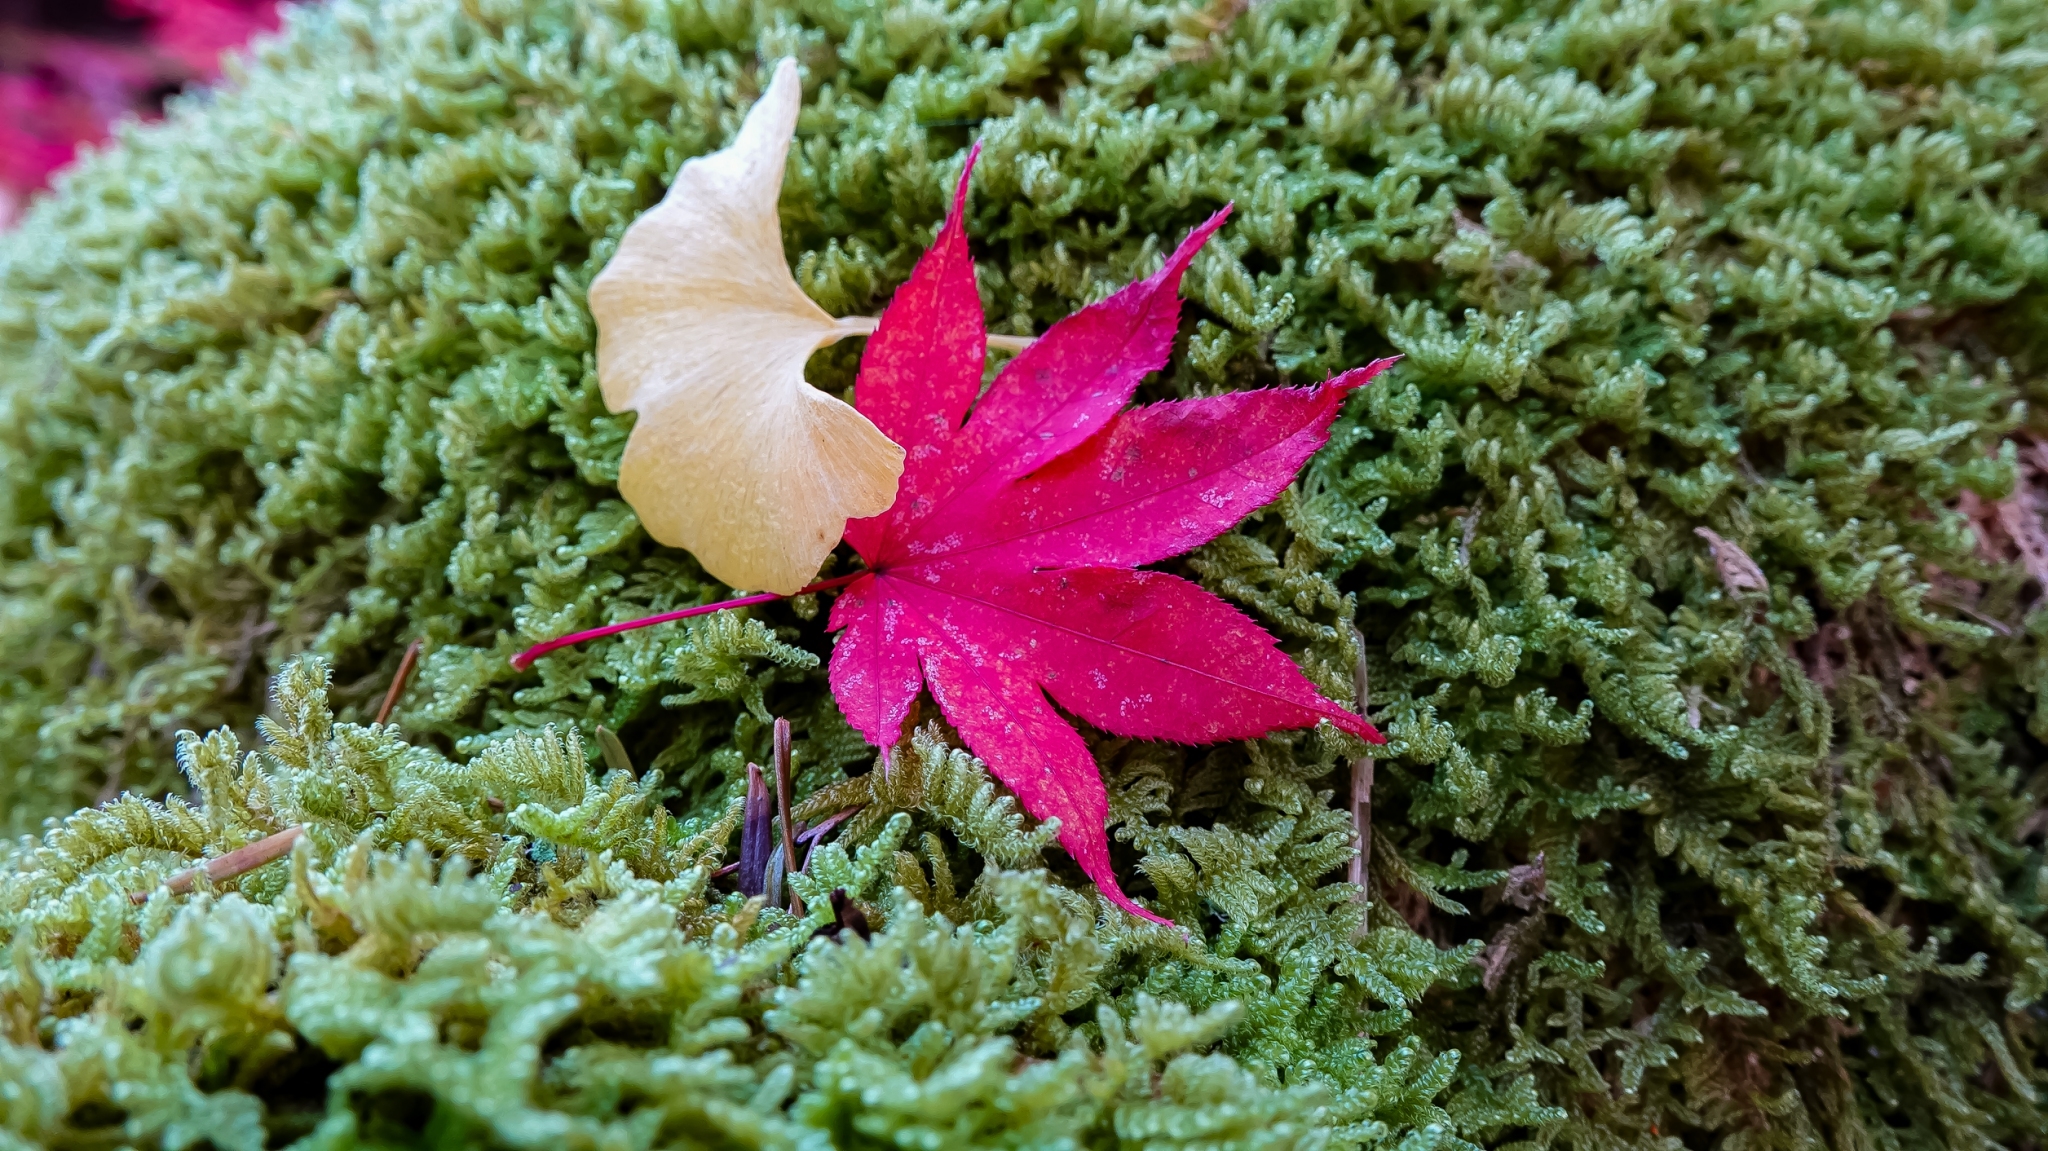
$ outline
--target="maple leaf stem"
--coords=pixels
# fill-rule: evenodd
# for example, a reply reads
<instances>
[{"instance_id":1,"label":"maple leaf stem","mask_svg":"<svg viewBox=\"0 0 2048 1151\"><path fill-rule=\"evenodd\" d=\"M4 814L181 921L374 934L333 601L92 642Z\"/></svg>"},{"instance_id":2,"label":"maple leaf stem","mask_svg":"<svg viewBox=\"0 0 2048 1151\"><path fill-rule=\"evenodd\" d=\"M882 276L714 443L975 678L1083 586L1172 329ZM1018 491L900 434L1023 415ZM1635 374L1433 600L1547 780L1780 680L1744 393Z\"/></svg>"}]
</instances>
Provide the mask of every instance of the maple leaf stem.
<instances>
[{"instance_id":1,"label":"maple leaf stem","mask_svg":"<svg viewBox=\"0 0 2048 1151\"><path fill-rule=\"evenodd\" d=\"M1350 862L1347 879L1359 888L1358 897L1365 906L1361 916L1360 935L1369 927L1370 900L1368 887L1372 840L1372 791L1375 784L1375 758L1368 753L1351 761L1352 777L1351 809L1358 849ZM1359 715L1369 719L1369 671L1364 638L1354 623L1351 629L1358 651L1354 674L1354 706Z\"/></svg>"},{"instance_id":2,"label":"maple leaf stem","mask_svg":"<svg viewBox=\"0 0 2048 1151\"><path fill-rule=\"evenodd\" d=\"M528 670L537 659L563 648L632 630L716 612L792 598L778 593L760 593L730 600L691 607L589 629L534 645L513 657L511 666L520 671ZM859 571L807 585L794 594L805 595L846 585L869 573Z\"/></svg>"},{"instance_id":3,"label":"maple leaf stem","mask_svg":"<svg viewBox=\"0 0 2048 1151\"><path fill-rule=\"evenodd\" d=\"M879 317L859 316L840 317L836 321L840 338L872 335L880 322ZM988 347L1019 353L1034 344L1037 337L987 333L984 338Z\"/></svg>"}]
</instances>

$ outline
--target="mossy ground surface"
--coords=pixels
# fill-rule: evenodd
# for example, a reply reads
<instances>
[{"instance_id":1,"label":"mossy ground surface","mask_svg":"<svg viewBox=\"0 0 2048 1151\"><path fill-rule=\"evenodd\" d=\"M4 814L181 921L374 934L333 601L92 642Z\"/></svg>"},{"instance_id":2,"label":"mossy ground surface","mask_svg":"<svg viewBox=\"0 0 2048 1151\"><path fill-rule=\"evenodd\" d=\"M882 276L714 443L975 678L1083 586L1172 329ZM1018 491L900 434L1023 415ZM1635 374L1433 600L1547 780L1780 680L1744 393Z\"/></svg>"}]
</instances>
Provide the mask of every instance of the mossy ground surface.
<instances>
[{"instance_id":1,"label":"mossy ground surface","mask_svg":"<svg viewBox=\"0 0 2048 1151\"><path fill-rule=\"evenodd\" d=\"M2035 407L2048 396L2048 17L2034 0L1135 3L341 0L302 11L225 85L85 162L0 248L0 831L41 835L10 852L0 888L0 1146L1037 1147L2039 1148L2048 1125L2048 771L2048 453ZM1388 745L1375 762L1369 923L1347 875L1353 745L1325 731L1197 750L1090 737L1109 788L1120 873L1191 939L1114 915L937 725L885 779L829 699L821 605L805 600L630 634L513 672L507 656L538 638L726 594L643 533L613 487L627 430L599 401L584 287L683 159L721 146L780 55L804 64L807 101L780 208L799 283L834 314L875 313L933 234L969 143L983 141L968 227L993 328L1026 335L1153 268L1172 241L1227 200L1238 212L1190 271L1184 339L1144 399L1303 380L1401 351L1282 501L1175 566L1260 618L1328 693L1349 699L1361 650ZM734 798L776 715L791 718L809 814L865 803L799 880L808 916L749 906L710 873L737 851ZM293 857L193 895L129 900L177 869L297 823L309 829ZM813 938L839 885L869 911L874 938ZM367 723L412 639L428 653L390 728ZM619 731L633 771L586 765L597 725ZM854 341L813 358L814 383L850 387Z\"/></svg>"}]
</instances>

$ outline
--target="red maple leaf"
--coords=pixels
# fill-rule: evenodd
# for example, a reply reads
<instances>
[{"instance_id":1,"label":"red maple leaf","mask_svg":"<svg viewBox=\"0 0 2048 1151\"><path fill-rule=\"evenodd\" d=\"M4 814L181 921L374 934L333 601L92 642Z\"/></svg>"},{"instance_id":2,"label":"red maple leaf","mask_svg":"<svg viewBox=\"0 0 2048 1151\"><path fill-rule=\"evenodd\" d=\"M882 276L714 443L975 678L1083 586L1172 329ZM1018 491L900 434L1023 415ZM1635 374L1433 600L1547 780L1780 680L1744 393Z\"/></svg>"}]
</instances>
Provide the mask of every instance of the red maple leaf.
<instances>
[{"instance_id":1,"label":"red maple leaf","mask_svg":"<svg viewBox=\"0 0 2048 1151\"><path fill-rule=\"evenodd\" d=\"M1178 284L1193 255L1230 213L1227 207L1194 231L1155 274L1059 322L1010 362L981 395L986 334L962 223L967 177L963 172L949 220L883 315L860 363L855 405L907 451L896 504L882 516L850 523L845 535L869 568L845 587L832 612L831 689L851 724L885 752L898 742L913 699L927 686L949 722L1034 817L1060 819L1060 842L1109 899L1137 916L1165 923L1121 892L1108 857L1106 788L1085 743L1048 700L1113 735L1194 743L1251 738L1324 720L1375 743L1384 739L1365 719L1322 696L1268 634L1242 613L1194 583L1167 573L1133 570L1208 542L1275 497L1323 442L1345 397L1393 362L1385 359L1312 388L1259 390L1125 409L1141 379L1167 363L1179 318Z\"/></svg>"}]
</instances>

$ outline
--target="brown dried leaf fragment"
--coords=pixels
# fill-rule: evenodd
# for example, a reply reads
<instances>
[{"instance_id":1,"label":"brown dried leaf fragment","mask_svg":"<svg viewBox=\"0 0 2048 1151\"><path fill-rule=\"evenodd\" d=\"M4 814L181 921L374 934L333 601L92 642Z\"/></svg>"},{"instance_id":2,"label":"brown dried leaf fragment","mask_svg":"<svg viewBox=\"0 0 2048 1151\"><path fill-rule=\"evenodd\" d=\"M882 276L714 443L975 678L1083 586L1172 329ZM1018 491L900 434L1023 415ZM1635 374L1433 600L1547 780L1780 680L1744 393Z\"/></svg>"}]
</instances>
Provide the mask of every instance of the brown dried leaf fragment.
<instances>
[{"instance_id":1,"label":"brown dried leaf fragment","mask_svg":"<svg viewBox=\"0 0 2048 1151\"><path fill-rule=\"evenodd\" d=\"M2015 547L2026 570L2044 589L2048 589L2048 521L2048 511L2044 511L2041 500L2029 482L2030 476L2024 475L2011 496L1994 505L2000 526Z\"/></svg>"},{"instance_id":2,"label":"brown dried leaf fragment","mask_svg":"<svg viewBox=\"0 0 2048 1151\"><path fill-rule=\"evenodd\" d=\"M1470 961L1480 967L1482 987L1490 994L1497 990L1513 967L1529 953L1540 939L1543 925L1543 917L1540 913L1524 916L1499 929L1480 953Z\"/></svg>"},{"instance_id":3,"label":"brown dried leaf fragment","mask_svg":"<svg viewBox=\"0 0 2048 1151\"><path fill-rule=\"evenodd\" d=\"M621 463L620 490L655 540L691 551L710 575L736 588L792 594L811 580L842 535L847 519L881 514L893 504L905 453L854 408L806 384L803 367L815 349L873 329L871 318L834 319L801 292L784 259L777 205L802 94L795 63L785 58L729 148L685 162L661 203L633 223L588 294L598 327L598 379L608 408L640 413Z\"/></svg>"},{"instance_id":4,"label":"brown dried leaf fragment","mask_svg":"<svg viewBox=\"0 0 2048 1151\"><path fill-rule=\"evenodd\" d=\"M1768 581L1761 569L1744 550L1706 527L1696 527L1695 534L1706 541L1720 579L1727 591L1732 595L1739 596L1746 592L1768 592Z\"/></svg>"},{"instance_id":5,"label":"brown dried leaf fragment","mask_svg":"<svg viewBox=\"0 0 2048 1151\"><path fill-rule=\"evenodd\" d=\"M1546 853L1538 852L1531 862L1511 867L1500 887L1499 900L1524 910L1532 909L1540 903L1548 903Z\"/></svg>"}]
</instances>

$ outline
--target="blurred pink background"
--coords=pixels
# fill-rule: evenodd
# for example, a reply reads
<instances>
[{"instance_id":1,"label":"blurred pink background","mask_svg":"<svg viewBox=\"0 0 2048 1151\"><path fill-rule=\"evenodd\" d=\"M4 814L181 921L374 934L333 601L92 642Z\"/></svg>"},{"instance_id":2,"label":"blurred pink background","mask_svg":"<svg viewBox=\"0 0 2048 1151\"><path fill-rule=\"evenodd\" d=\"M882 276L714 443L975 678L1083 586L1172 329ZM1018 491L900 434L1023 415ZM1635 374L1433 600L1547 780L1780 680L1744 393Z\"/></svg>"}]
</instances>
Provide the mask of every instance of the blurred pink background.
<instances>
[{"instance_id":1,"label":"blurred pink background","mask_svg":"<svg viewBox=\"0 0 2048 1151\"><path fill-rule=\"evenodd\" d=\"M166 98L188 85L217 77L221 53L278 24L277 0L0 0L0 230L13 225L31 195L74 158L79 146L104 141L113 122L126 115L155 117Z\"/></svg>"}]
</instances>

